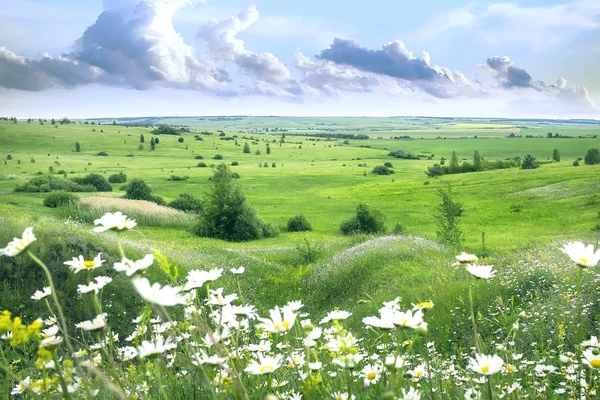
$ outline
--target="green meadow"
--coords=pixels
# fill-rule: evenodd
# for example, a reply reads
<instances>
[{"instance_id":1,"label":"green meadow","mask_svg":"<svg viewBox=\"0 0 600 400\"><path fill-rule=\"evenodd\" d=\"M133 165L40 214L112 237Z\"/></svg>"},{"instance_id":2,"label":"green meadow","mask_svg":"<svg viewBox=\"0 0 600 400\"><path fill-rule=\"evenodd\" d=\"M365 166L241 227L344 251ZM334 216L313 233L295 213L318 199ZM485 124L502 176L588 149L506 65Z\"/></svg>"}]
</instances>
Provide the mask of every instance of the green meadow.
<instances>
[{"instance_id":1,"label":"green meadow","mask_svg":"<svg viewBox=\"0 0 600 400\"><path fill-rule=\"evenodd\" d=\"M443 360L456 356L464 371L464 356L473 345L472 315L489 354L512 335L510 351L558 365L558 356L598 331L595 271L587 269L582 282L577 269L559 249L566 241L577 240L598 246L600 217L600 165L573 164L591 148L600 148L600 122L578 121L415 118L169 117L83 120L68 124L0 121L0 248L32 225L38 239L30 248L50 267L68 320L92 319L97 311L78 297L77 286L84 278L69 272L63 262L82 254L87 261L101 251L109 266L120 260L120 245L130 259L138 259L154 251L165 256L178 272L153 266L146 272L150 280L182 284L189 270L246 267L242 279L218 282L228 292L237 292L263 315L271 308L299 298L315 322L337 307L354 313L344 326L369 339L384 340L361 323L362 318L376 313L381 304L397 297L402 309L429 299L436 305L425 316L429 325L428 338L409 350L422 359L426 341L436 342L432 357ZM113 183L113 191L74 193L85 206L43 207L47 193L17 192L14 188L40 176L73 179L95 173L108 177L122 171L130 179L142 178L167 204L183 192L202 199L212 186L213 171L222 162L238 175L243 193L259 217L278 231L277 236L239 243L199 237L191 232L199 217L157 205L123 200L125 183ZM48 309L29 297L45 285L45 277L31 259L0 257L0 311L6 309L30 322ZM145 308L127 278L108 267L105 273L115 280L103 293L111 326L124 337L131 333L130 322ZM512 168L427 177L426 169L444 159L447 164L455 151L461 163L471 162L475 150L487 161L506 160L532 155L541 164L535 169ZM459 224L465 242L458 248L438 243L440 192L449 190L464 209ZM339 225L362 203L386 215L386 234L342 236ZM475 314L470 314L468 296L472 281L464 269L452 266L459 251L477 254L484 263L494 265L499 279L479 282L475 295ZM119 234L120 243L113 232L92 233L93 220L110 211L122 211L139 222L136 229ZM449 378L434 382L405 379L405 389L415 385L430 398L463 398L465 389ZM204 398L174 389L179 375L170 375L166 382L168 396L151 381L148 398ZM543 392L526 389L521 394L553 399L582 389L567 381L567 392L553 393L559 386L557 377ZM330 398L332 387L316 389L305 381L290 388L309 398ZM301 214L312 223L312 232L285 232L288 218ZM23 364L0 387L7 394L36 362L23 359ZM179 135L152 135L152 130L161 123L188 129ZM390 162L393 175L373 175L374 167ZM506 376L496 382L496 390L505 393L513 380ZM253 380L259 399L273 389ZM388 154L401 151L419 159L399 159ZM357 398L380 398L365 390L357 389ZM585 319L573 311L585 303ZM561 154L559 163L551 159L555 148ZM524 364L519 369L526 384L527 368ZM144 371L142 363L130 379ZM116 393L103 388L106 399ZM160 139L153 150L150 143L154 137ZM587 383L595 390L595 377ZM242 152L246 142L251 152ZM396 340L411 338L402 334Z\"/></svg>"}]
</instances>

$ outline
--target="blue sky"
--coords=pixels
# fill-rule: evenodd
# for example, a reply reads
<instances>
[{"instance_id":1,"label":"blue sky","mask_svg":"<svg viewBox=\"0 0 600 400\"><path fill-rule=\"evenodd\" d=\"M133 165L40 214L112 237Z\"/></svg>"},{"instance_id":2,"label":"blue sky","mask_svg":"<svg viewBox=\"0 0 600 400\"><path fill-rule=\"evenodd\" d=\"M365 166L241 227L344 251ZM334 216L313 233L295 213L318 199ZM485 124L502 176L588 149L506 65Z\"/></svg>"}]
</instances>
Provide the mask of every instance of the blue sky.
<instances>
[{"instance_id":1,"label":"blue sky","mask_svg":"<svg viewBox=\"0 0 600 400\"><path fill-rule=\"evenodd\" d=\"M481 1L475 2L431 0L422 2L372 0L368 2L327 1L235 0L56 0L0 0L0 114L21 117L67 115L71 117L113 116L250 114L255 115L414 115L584 118L600 118L600 3L596 0L546 1Z\"/></svg>"}]
</instances>

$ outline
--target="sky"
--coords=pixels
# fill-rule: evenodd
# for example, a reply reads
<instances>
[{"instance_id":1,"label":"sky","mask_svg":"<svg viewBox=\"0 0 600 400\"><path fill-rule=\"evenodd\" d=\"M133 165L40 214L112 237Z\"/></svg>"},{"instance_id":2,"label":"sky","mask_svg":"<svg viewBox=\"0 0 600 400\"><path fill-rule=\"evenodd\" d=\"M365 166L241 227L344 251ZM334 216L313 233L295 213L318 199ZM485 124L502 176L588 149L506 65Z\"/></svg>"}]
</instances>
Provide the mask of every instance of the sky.
<instances>
[{"instance_id":1,"label":"sky","mask_svg":"<svg viewBox=\"0 0 600 400\"><path fill-rule=\"evenodd\" d=\"M0 0L0 115L23 118L67 116L73 118L144 116L240 115L353 116L431 116L541 118L600 118L600 0L455 1L451 0L406 1L394 0L347 1L211 0Z\"/></svg>"}]
</instances>

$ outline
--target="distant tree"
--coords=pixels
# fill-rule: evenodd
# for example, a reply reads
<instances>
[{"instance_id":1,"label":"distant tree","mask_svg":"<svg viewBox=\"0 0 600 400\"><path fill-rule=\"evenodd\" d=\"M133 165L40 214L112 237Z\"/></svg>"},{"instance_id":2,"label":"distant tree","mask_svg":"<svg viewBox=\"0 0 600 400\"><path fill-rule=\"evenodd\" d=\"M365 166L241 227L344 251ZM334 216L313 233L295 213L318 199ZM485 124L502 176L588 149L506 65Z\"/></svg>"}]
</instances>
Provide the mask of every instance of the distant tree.
<instances>
[{"instance_id":1,"label":"distant tree","mask_svg":"<svg viewBox=\"0 0 600 400\"><path fill-rule=\"evenodd\" d=\"M56 122L54 118L51 119L51 124L54 125L56 124Z\"/></svg>"},{"instance_id":2,"label":"distant tree","mask_svg":"<svg viewBox=\"0 0 600 400\"><path fill-rule=\"evenodd\" d=\"M184 142L184 138L183 137L179 137L178 140L179 143L183 143Z\"/></svg>"},{"instance_id":3,"label":"distant tree","mask_svg":"<svg viewBox=\"0 0 600 400\"><path fill-rule=\"evenodd\" d=\"M245 153L249 154L251 152L249 144L246 142L244 145L243 149L243 153Z\"/></svg>"},{"instance_id":4,"label":"distant tree","mask_svg":"<svg viewBox=\"0 0 600 400\"><path fill-rule=\"evenodd\" d=\"M536 158L529 154L527 155L526 155L521 164L521 169L535 169L539 167L539 163L536 160Z\"/></svg>"},{"instance_id":5,"label":"distant tree","mask_svg":"<svg viewBox=\"0 0 600 400\"><path fill-rule=\"evenodd\" d=\"M81 148L79 142L75 142L75 150L76 152L80 152L81 150Z\"/></svg>"},{"instance_id":6,"label":"distant tree","mask_svg":"<svg viewBox=\"0 0 600 400\"><path fill-rule=\"evenodd\" d=\"M458 157L455 150L452 153L451 160L449 166L449 172L452 173L457 173L459 170L459 164Z\"/></svg>"},{"instance_id":7,"label":"distant tree","mask_svg":"<svg viewBox=\"0 0 600 400\"><path fill-rule=\"evenodd\" d=\"M149 185L145 183L142 179L135 178L130 180L126 187L125 192L124 198L128 199L137 200L143 200L155 202L160 204L165 202L159 197L153 196L152 191Z\"/></svg>"},{"instance_id":8,"label":"distant tree","mask_svg":"<svg viewBox=\"0 0 600 400\"><path fill-rule=\"evenodd\" d=\"M158 137L155 137L154 140L155 144L159 144L160 141Z\"/></svg>"},{"instance_id":9,"label":"distant tree","mask_svg":"<svg viewBox=\"0 0 600 400\"><path fill-rule=\"evenodd\" d=\"M597 149L593 148L588 150L584 158L584 163L588 165L600 164L600 151Z\"/></svg>"},{"instance_id":10,"label":"distant tree","mask_svg":"<svg viewBox=\"0 0 600 400\"><path fill-rule=\"evenodd\" d=\"M473 160L473 170L476 171L481 171L483 170L483 166L482 159L478 150L476 150L474 151Z\"/></svg>"},{"instance_id":11,"label":"distant tree","mask_svg":"<svg viewBox=\"0 0 600 400\"><path fill-rule=\"evenodd\" d=\"M156 146L154 138L151 138L151 142L150 143L152 152L153 151L155 150L155 144Z\"/></svg>"},{"instance_id":12,"label":"distant tree","mask_svg":"<svg viewBox=\"0 0 600 400\"><path fill-rule=\"evenodd\" d=\"M436 233L440 242L458 248L464 240L464 235L459 226L459 220L464 211L462 203L453 200L450 186L447 191L441 189L437 189L441 199L441 203L437 209L438 212L435 216L439 230Z\"/></svg>"},{"instance_id":13,"label":"distant tree","mask_svg":"<svg viewBox=\"0 0 600 400\"><path fill-rule=\"evenodd\" d=\"M114 125L112 126L116 125L116 121L114 119L112 124Z\"/></svg>"},{"instance_id":14,"label":"distant tree","mask_svg":"<svg viewBox=\"0 0 600 400\"><path fill-rule=\"evenodd\" d=\"M145 139L143 134L141 134L140 137L140 142L143 143L144 143Z\"/></svg>"},{"instance_id":15,"label":"distant tree","mask_svg":"<svg viewBox=\"0 0 600 400\"><path fill-rule=\"evenodd\" d=\"M271 149L269 145L267 143L266 150L266 154L270 155L271 153Z\"/></svg>"},{"instance_id":16,"label":"distant tree","mask_svg":"<svg viewBox=\"0 0 600 400\"><path fill-rule=\"evenodd\" d=\"M554 161L559 162L560 162L561 158L558 149L554 149L553 151L552 158Z\"/></svg>"},{"instance_id":17,"label":"distant tree","mask_svg":"<svg viewBox=\"0 0 600 400\"><path fill-rule=\"evenodd\" d=\"M31 123L32 121L32 119L30 118L28 118L27 123Z\"/></svg>"}]
</instances>

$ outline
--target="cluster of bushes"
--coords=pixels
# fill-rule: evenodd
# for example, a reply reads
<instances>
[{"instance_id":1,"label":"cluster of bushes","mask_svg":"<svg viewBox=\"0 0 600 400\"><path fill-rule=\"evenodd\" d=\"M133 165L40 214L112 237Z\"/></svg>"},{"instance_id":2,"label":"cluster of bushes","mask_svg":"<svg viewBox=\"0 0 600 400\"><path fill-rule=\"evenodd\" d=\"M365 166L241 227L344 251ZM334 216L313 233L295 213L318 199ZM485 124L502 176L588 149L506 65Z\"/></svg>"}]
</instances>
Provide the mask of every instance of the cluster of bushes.
<instances>
[{"instance_id":1,"label":"cluster of bushes","mask_svg":"<svg viewBox=\"0 0 600 400\"><path fill-rule=\"evenodd\" d=\"M161 125L160 125L151 132L152 134L159 135L163 134L170 135L179 135L184 132L190 132L189 128L177 128L163 124Z\"/></svg>"},{"instance_id":2,"label":"cluster of bushes","mask_svg":"<svg viewBox=\"0 0 600 400\"><path fill-rule=\"evenodd\" d=\"M82 178L63 179L50 176L38 176L31 179L24 184L18 185L14 188L14 192L31 192L29 193L58 191L67 192L99 192L112 191L112 187L103 176L96 174L90 174Z\"/></svg>"},{"instance_id":3,"label":"cluster of bushes","mask_svg":"<svg viewBox=\"0 0 600 400\"><path fill-rule=\"evenodd\" d=\"M345 220L340 224L340 232L345 235L362 234L373 234L384 233L386 229L385 226L385 215L377 210L373 210L365 204L359 204L356 209L356 214Z\"/></svg>"},{"instance_id":4,"label":"cluster of bushes","mask_svg":"<svg viewBox=\"0 0 600 400\"><path fill-rule=\"evenodd\" d=\"M385 165L379 165L375 167L374 167L372 171L373 174L380 175L388 175L396 173L389 167Z\"/></svg>"},{"instance_id":5,"label":"cluster of bushes","mask_svg":"<svg viewBox=\"0 0 600 400\"><path fill-rule=\"evenodd\" d=\"M118 174L114 174L109 176L108 181L110 183L125 183L127 180L126 174L122 173L124 172L119 172Z\"/></svg>"},{"instance_id":6,"label":"cluster of bushes","mask_svg":"<svg viewBox=\"0 0 600 400\"><path fill-rule=\"evenodd\" d=\"M177 198L170 202L167 206L178 210L190 213L202 213L202 202L198 199L192 195L185 193L181 193Z\"/></svg>"},{"instance_id":7,"label":"cluster of bushes","mask_svg":"<svg viewBox=\"0 0 600 400\"><path fill-rule=\"evenodd\" d=\"M490 170L505 169L517 167L522 167L522 161L520 157L516 157L512 159L489 161L483 159L477 150L475 150L472 163L467 161L460 163L455 151L453 153L449 165L446 165L446 160L442 158L441 162L427 168L426 175L430 177L440 176L448 174L452 174L476 172Z\"/></svg>"},{"instance_id":8,"label":"cluster of bushes","mask_svg":"<svg viewBox=\"0 0 600 400\"><path fill-rule=\"evenodd\" d=\"M71 193L58 191L59 192L52 192L47 194L43 200L43 204L45 207L54 208L70 205L76 205L79 201L79 197Z\"/></svg>"},{"instance_id":9,"label":"cluster of bushes","mask_svg":"<svg viewBox=\"0 0 600 400\"><path fill-rule=\"evenodd\" d=\"M173 181L184 181L189 179L189 176L184 176L172 175L166 180Z\"/></svg>"},{"instance_id":10,"label":"cluster of bushes","mask_svg":"<svg viewBox=\"0 0 600 400\"><path fill-rule=\"evenodd\" d=\"M407 153L401 150L396 150L398 151L391 151L388 155L388 156L400 159L415 160L419 160L420 158L419 156L411 154L412 153Z\"/></svg>"},{"instance_id":11,"label":"cluster of bushes","mask_svg":"<svg viewBox=\"0 0 600 400\"><path fill-rule=\"evenodd\" d=\"M150 201L160 205L165 205L165 201L161 197L153 195L151 187L143 180L138 178L134 178L129 182L125 188L125 194L123 198L133 200L141 200Z\"/></svg>"}]
</instances>

